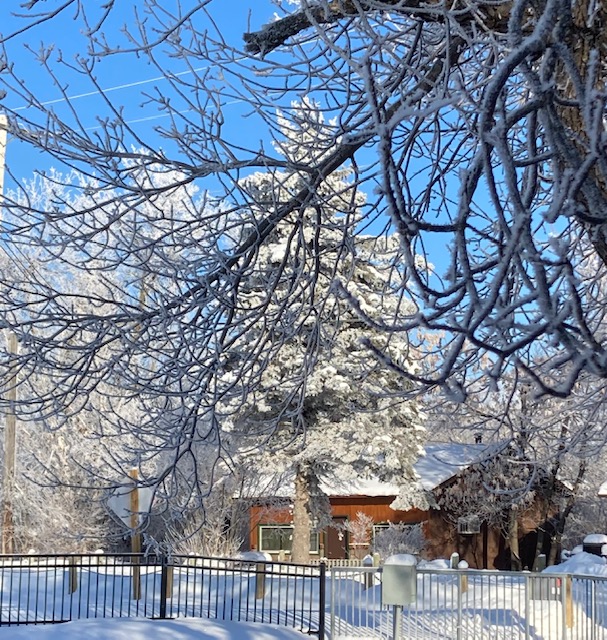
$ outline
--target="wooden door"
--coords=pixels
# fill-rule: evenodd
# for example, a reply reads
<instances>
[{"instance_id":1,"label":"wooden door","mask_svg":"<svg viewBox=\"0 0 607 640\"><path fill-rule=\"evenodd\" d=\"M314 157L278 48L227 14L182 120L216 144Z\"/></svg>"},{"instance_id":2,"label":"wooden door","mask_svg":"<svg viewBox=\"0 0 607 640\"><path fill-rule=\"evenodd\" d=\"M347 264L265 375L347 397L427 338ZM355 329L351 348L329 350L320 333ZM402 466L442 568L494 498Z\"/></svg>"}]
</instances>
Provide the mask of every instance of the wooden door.
<instances>
[{"instance_id":1,"label":"wooden door","mask_svg":"<svg viewBox=\"0 0 607 640\"><path fill-rule=\"evenodd\" d=\"M324 533L325 543L325 556L329 559L347 559L349 556L349 544L348 533L345 529L344 526L347 521L347 517L333 517L333 525L326 528Z\"/></svg>"}]
</instances>

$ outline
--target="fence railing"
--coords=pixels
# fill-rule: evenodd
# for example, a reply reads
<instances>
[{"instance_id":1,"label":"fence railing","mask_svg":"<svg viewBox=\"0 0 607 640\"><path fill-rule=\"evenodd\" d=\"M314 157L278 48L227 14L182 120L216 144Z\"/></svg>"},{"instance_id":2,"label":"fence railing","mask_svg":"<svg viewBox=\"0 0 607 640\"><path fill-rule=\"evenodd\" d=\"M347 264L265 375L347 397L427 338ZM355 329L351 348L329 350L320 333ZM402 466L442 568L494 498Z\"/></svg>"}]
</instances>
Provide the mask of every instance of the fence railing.
<instances>
[{"instance_id":1,"label":"fence railing","mask_svg":"<svg viewBox=\"0 0 607 640\"><path fill-rule=\"evenodd\" d=\"M336 559L322 558L311 558L309 564L319 566L317 565L324 564L327 569L334 567L360 567L364 565L363 559L352 558L348 559L344 559L340 558Z\"/></svg>"},{"instance_id":2,"label":"fence railing","mask_svg":"<svg viewBox=\"0 0 607 640\"><path fill-rule=\"evenodd\" d=\"M35 624L61 622L82 618L119 617L167 618L182 616L269 623L293 627L309 634L324 638L325 594L325 567L271 562L260 562L193 556L144 556L136 554L104 555L0 555L0 625Z\"/></svg>"},{"instance_id":3,"label":"fence railing","mask_svg":"<svg viewBox=\"0 0 607 640\"><path fill-rule=\"evenodd\" d=\"M396 608L382 605L383 567L333 567L326 577L324 564L318 566L190 556L94 555L69 555L0 556L0 625L58 623L79 618L122 617L168 618L183 616L270 623L293 627L320 638L325 638L325 609L331 614L327 631L331 640L362 638L422 640L480 640L607 640L607 578L574 576L563 574L419 569L413 576L415 587L409 601Z\"/></svg>"},{"instance_id":4,"label":"fence railing","mask_svg":"<svg viewBox=\"0 0 607 640\"><path fill-rule=\"evenodd\" d=\"M607 579L546 573L497 572L473 570L417 570L415 598L396 610L390 606L382 606L382 568L337 568L330 569L330 617L329 630L331 640L359 638L430 640L475 640L487 638L501 640L607 640Z\"/></svg>"}]
</instances>

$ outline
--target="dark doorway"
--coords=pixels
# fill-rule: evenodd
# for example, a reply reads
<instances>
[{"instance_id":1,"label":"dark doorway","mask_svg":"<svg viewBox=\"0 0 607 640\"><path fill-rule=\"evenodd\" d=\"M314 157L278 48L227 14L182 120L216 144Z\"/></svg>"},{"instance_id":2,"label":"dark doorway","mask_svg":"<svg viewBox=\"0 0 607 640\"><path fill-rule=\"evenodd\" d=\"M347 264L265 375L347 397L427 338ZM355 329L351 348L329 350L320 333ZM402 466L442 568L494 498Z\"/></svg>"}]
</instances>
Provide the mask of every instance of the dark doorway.
<instances>
[{"instance_id":1,"label":"dark doorway","mask_svg":"<svg viewBox=\"0 0 607 640\"><path fill-rule=\"evenodd\" d=\"M344 526L347 521L347 517L334 517L332 525L326 528L324 532L325 544L325 556L329 559L347 559L349 546L348 533Z\"/></svg>"}]
</instances>

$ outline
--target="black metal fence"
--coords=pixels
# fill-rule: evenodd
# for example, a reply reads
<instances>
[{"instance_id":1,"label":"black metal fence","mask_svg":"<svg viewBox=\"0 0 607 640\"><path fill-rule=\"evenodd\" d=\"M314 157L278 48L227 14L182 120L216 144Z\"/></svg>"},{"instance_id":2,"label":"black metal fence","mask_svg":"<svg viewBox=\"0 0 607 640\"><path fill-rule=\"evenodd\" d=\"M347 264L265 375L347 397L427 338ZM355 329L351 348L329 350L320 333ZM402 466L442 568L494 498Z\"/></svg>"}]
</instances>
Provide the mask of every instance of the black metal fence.
<instances>
[{"instance_id":1,"label":"black metal fence","mask_svg":"<svg viewBox=\"0 0 607 640\"><path fill-rule=\"evenodd\" d=\"M81 618L126 617L169 618L182 616L277 624L295 628L324 639L325 623L325 566L294 565L290 563L264 562L194 556L146 556L135 554L79 554L65 555L52 554L48 555L0 555L0 626L65 622Z\"/></svg>"}]
</instances>

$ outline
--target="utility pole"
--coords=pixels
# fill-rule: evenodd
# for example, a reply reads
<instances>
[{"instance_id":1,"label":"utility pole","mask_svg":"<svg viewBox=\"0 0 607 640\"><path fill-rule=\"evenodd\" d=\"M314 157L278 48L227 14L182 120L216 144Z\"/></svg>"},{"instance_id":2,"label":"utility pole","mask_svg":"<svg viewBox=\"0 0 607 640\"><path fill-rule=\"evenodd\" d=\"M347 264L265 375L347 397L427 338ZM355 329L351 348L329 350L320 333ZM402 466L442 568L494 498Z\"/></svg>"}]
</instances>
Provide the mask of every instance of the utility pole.
<instances>
[{"instance_id":1,"label":"utility pole","mask_svg":"<svg viewBox=\"0 0 607 640\"><path fill-rule=\"evenodd\" d=\"M2 512L2 528L1 547L2 553L13 553L15 549L14 537L13 503L15 480L16 440L16 419L15 408L17 397L17 379L16 368L6 381L7 389L5 397L8 407L5 417L3 493ZM6 115L0 113L0 199L3 199L4 189L5 165L8 123ZM15 334L9 331L6 338L8 353L17 354L17 340Z\"/></svg>"},{"instance_id":2,"label":"utility pole","mask_svg":"<svg viewBox=\"0 0 607 640\"><path fill-rule=\"evenodd\" d=\"M8 409L5 416L4 461L3 492L2 519L2 554L14 553L15 549L14 540L13 502L15 482L16 450L16 421L15 406L17 398L17 384L16 373L13 373L7 381L6 399L8 403ZM7 337L8 353L17 354L17 339L15 333L9 332Z\"/></svg>"}]
</instances>

